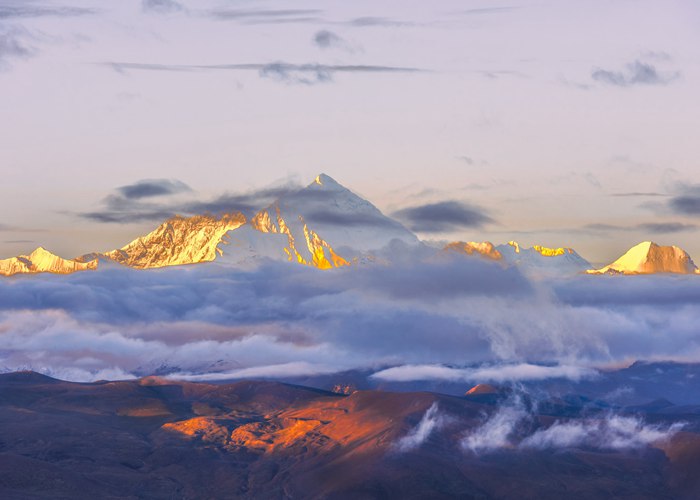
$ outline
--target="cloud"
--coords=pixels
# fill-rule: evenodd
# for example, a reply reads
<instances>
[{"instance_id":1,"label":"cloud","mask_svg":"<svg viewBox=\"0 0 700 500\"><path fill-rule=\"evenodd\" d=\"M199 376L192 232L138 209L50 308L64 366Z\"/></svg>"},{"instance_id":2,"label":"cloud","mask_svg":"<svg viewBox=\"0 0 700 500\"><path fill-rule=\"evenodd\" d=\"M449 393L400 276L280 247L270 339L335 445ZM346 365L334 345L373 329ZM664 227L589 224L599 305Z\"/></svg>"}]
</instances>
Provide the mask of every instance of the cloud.
<instances>
[{"instance_id":1,"label":"cloud","mask_svg":"<svg viewBox=\"0 0 700 500\"><path fill-rule=\"evenodd\" d=\"M192 189L181 181L172 179L148 179L138 181L132 184L120 187L102 200L102 209L78 214L81 218L100 222L124 224L155 221L160 222L177 214L184 215L193 215L207 213L218 215L240 212L250 216L281 197L295 192L301 189L299 185L291 183L254 190L246 193L226 193L209 200L166 199L181 194L195 195ZM144 201L155 197L161 198L160 202Z\"/></svg>"},{"instance_id":2,"label":"cloud","mask_svg":"<svg viewBox=\"0 0 700 500\"><path fill-rule=\"evenodd\" d=\"M366 16L352 19L344 23L345 24L355 27L402 27L415 25L415 23L406 22L386 17L376 17Z\"/></svg>"},{"instance_id":3,"label":"cloud","mask_svg":"<svg viewBox=\"0 0 700 500\"><path fill-rule=\"evenodd\" d=\"M212 18L222 21L235 21L245 24L270 24L293 23L303 23L320 21L320 16L323 11L316 9L272 9L268 10L262 9L218 9L209 11L207 15Z\"/></svg>"},{"instance_id":4,"label":"cloud","mask_svg":"<svg viewBox=\"0 0 700 500\"><path fill-rule=\"evenodd\" d=\"M262 78L266 78L281 83L310 85L331 82L337 73L358 73L367 74L398 73L416 73L426 71L418 68L375 65L330 65L314 63L298 64L283 62L240 64L203 65L173 65L142 63L116 62L105 62L97 64L110 67L120 73L125 73L130 70L147 71L181 72L198 71L219 71L223 70L236 71L255 71Z\"/></svg>"},{"instance_id":5,"label":"cloud","mask_svg":"<svg viewBox=\"0 0 700 500\"><path fill-rule=\"evenodd\" d=\"M32 38L28 31L21 27L17 26L5 26L0 23L0 70L8 68L10 64L9 61L13 59L25 59L35 55L36 51L28 42Z\"/></svg>"},{"instance_id":6,"label":"cloud","mask_svg":"<svg viewBox=\"0 0 700 500\"><path fill-rule=\"evenodd\" d=\"M460 14L467 15L480 15L491 14L504 13L519 9L522 7L514 6L503 6L501 7L493 7L477 8L467 9L459 12Z\"/></svg>"},{"instance_id":7,"label":"cloud","mask_svg":"<svg viewBox=\"0 0 700 500\"><path fill-rule=\"evenodd\" d=\"M456 157L458 159L471 166L475 164L475 163L474 159L468 156L463 156L465 155Z\"/></svg>"},{"instance_id":8,"label":"cloud","mask_svg":"<svg viewBox=\"0 0 700 500\"><path fill-rule=\"evenodd\" d=\"M641 359L700 361L700 332L696 329L700 308L700 280L695 276L645 276L623 277L589 276L531 282L516 269L474 258L392 248L385 264L365 264L325 271L284 262L265 262L241 268L215 263L150 270L132 270L118 266L70 275L35 275L0 279L0 370L32 368L49 374L74 368L93 373L108 367L136 376L154 373L220 377L266 376L282 378L335 370L362 370L378 382L419 380L452 382L582 380L595 374L595 366Z\"/></svg>"},{"instance_id":9,"label":"cloud","mask_svg":"<svg viewBox=\"0 0 700 500\"><path fill-rule=\"evenodd\" d=\"M316 32L313 38L313 43L318 47L322 49L336 49L351 50L350 45L341 37L335 33L327 30L321 30Z\"/></svg>"},{"instance_id":10,"label":"cloud","mask_svg":"<svg viewBox=\"0 0 700 500\"><path fill-rule=\"evenodd\" d=\"M536 381L557 378L564 378L576 381L586 378L594 378L598 373L593 369L577 366L547 366L522 363L513 365L505 364L475 368L455 368L442 365L403 365L382 370L373 374L372 377L380 380L401 382L423 380L462 381L476 383L491 382Z\"/></svg>"},{"instance_id":11,"label":"cloud","mask_svg":"<svg viewBox=\"0 0 700 500\"><path fill-rule=\"evenodd\" d=\"M182 11L185 9L182 4L174 0L142 0L142 9L144 12L165 14L170 13Z\"/></svg>"},{"instance_id":12,"label":"cloud","mask_svg":"<svg viewBox=\"0 0 700 500\"><path fill-rule=\"evenodd\" d=\"M529 417L522 404L518 399L512 404L500 406L497 411L479 426L467 433L460 442L462 448L476 454L514 447L511 439L518 425Z\"/></svg>"},{"instance_id":13,"label":"cloud","mask_svg":"<svg viewBox=\"0 0 700 500\"><path fill-rule=\"evenodd\" d=\"M622 87L629 87L637 85L667 85L680 77L680 72L661 73L651 64L637 60L632 63L628 64L624 70L620 71L612 71L598 68L592 71L591 76L594 80L610 85Z\"/></svg>"},{"instance_id":14,"label":"cloud","mask_svg":"<svg viewBox=\"0 0 700 500\"><path fill-rule=\"evenodd\" d=\"M0 5L0 20L7 19L46 17L74 17L94 14L98 11L89 8L61 6L47 5L38 4L33 2L25 1L25 2Z\"/></svg>"},{"instance_id":15,"label":"cloud","mask_svg":"<svg viewBox=\"0 0 700 500\"><path fill-rule=\"evenodd\" d=\"M120 187L116 190L125 198L131 200L160 196L169 195L185 192L192 191L190 187L178 180L168 179L147 179L138 181L133 184Z\"/></svg>"},{"instance_id":16,"label":"cloud","mask_svg":"<svg viewBox=\"0 0 700 500\"><path fill-rule=\"evenodd\" d=\"M521 394L516 394L502 404L477 427L467 431L460 443L463 449L478 454L510 449L514 450L588 448L604 450L625 450L645 447L657 443L669 440L687 424L680 422L669 424L648 424L638 417L621 415L611 412L592 417L568 420L558 420L547 427L541 428L536 411L538 400L534 401L535 405L526 405Z\"/></svg>"},{"instance_id":17,"label":"cloud","mask_svg":"<svg viewBox=\"0 0 700 500\"><path fill-rule=\"evenodd\" d=\"M697 230L698 226L694 224L690 224L677 222L649 222L647 223L642 223L630 226L623 226L601 223L596 223L585 225L583 229L600 232L641 232L657 234L672 234Z\"/></svg>"},{"instance_id":18,"label":"cloud","mask_svg":"<svg viewBox=\"0 0 700 500\"><path fill-rule=\"evenodd\" d=\"M692 231L697 230L698 226L693 224L689 224L674 222L663 222L659 223L644 223L637 226L639 229L653 233L665 234Z\"/></svg>"},{"instance_id":19,"label":"cloud","mask_svg":"<svg viewBox=\"0 0 700 500\"><path fill-rule=\"evenodd\" d=\"M661 197L668 196L667 194L655 192L628 192L624 193L614 193L609 196L616 197Z\"/></svg>"},{"instance_id":20,"label":"cloud","mask_svg":"<svg viewBox=\"0 0 700 500\"><path fill-rule=\"evenodd\" d=\"M286 378L330 374L338 372L338 367L330 365L318 364L303 361L299 362L291 362L279 364L266 365L227 371L201 374L179 373L170 374L169 378L178 380L201 381L209 381L226 380L246 378Z\"/></svg>"},{"instance_id":21,"label":"cloud","mask_svg":"<svg viewBox=\"0 0 700 500\"><path fill-rule=\"evenodd\" d=\"M675 193L673 197L668 201L668 206L671 211L678 214L686 216L695 216L700 215L700 185L694 184L678 183L673 189Z\"/></svg>"},{"instance_id":22,"label":"cloud","mask_svg":"<svg viewBox=\"0 0 700 500\"><path fill-rule=\"evenodd\" d=\"M435 233L453 231L468 228L478 228L495 221L481 209L458 201L445 201L401 209L393 213L394 216L406 222L412 230L420 232L428 232Z\"/></svg>"},{"instance_id":23,"label":"cloud","mask_svg":"<svg viewBox=\"0 0 700 500\"><path fill-rule=\"evenodd\" d=\"M520 444L520 448L533 448L537 449L558 448L587 447L602 449L621 450L644 447L656 443L669 440L686 425L680 421L669 425L653 425L644 423L640 418L634 417L621 416L612 414L601 419L586 419L582 421L558 421L546 429L539 430L525 439Z\"/></svg>"},{"instance_id":24,"label":"cloud","mask_svg":"<svg viewBox=\"0 0 700 500\"><path fill-rule=\"evenodd\" d=\"M430 436L434 431L440 429L443 425L445 421L444 417L439 412L438 407L438 403L434 402L426 411L417 426L411 430L408 434L401 438L396 444L397 451L406 452L419 448Z\"/></svg>"}]
</instances>

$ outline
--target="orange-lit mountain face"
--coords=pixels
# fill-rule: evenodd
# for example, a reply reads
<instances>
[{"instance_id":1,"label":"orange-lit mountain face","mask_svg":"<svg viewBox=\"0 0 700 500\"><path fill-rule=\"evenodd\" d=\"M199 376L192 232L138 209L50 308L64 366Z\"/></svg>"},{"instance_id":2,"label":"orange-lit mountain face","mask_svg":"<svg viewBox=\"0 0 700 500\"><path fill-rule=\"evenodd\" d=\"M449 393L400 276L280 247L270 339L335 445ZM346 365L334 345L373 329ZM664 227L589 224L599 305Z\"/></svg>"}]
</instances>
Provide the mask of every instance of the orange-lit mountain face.
<instances>
[{"instance_id":1,"label":"orange-lit mountain face","mask_svg":"<svg viewBox=\"0 0 700 500\"><path fill-rule=\"evenodd\" d=\"M126 266L139 269L155 268L178 265L211 262L222 253L219 247L227 233L245 224L246 220L244 215L240 213L225 214L219 218L209 215L201 215L190 217L173 217L145 236L137 238L122 248L99 255Z\"/></svg>"},{"instance_id":2,"label":"orange-lit mountain face","mask_svg":"<svg viewBox=\"0 0 700 500\"><path fill-rule=\"evenodd\" d=\"M468 255L473 255L482 256L486 258L499 261L503 259L502 255L491 242L486 241L484 242L453 242L448 244L443 248L446 251L461 253Z\"/></svg>"},{"instance_id":3,"label":"orange-lit mountain face","mask_svg":"<svg viewBox=\"0 0 700 500\"><path fill-rule=\"evenodd\" d=\"M0 275L10 276L16 274L50 273L59 274L68 274L79 271L96 269L98 262L94 259L84 262L73 260L64 259L51 253L42 247L39 247L28 255L23 255L2 260L0 260Z\"/></svg>"},{"instance_id":4,"label":"orange-lit mountain face","mask_svg":"<svg viewBox=\"0 0 700 500\"><path fill-rule=\"evenodd\" d=\"M700 456L700 436L691 429L673 439L643 449L608 451L586 448L570 448L559 450L507 449L486 455L464 450L459 444L466 434L481 429L487 416L498 413L497 403L481 403L477 396L454 397L428 393L396 393L380 391L359 391L347 396L282 383L245 381L224 385L177 382L155 378L119 382L67 383L29 372L0 375L0 496L4 498L101 498L108 497L191 498L557 498L690 498L698 483L692 471ZM534 416L514 432L530 432L565 421L575 425L577 417L549 413Z\"/></svg>"},{"instance_id":5,"label":"orange-lit mountain face","mask_svg":"<svg viewBox=\"0 0 700 500\"><path fill-rule=\"evenodd\" d=\"M640 274L669 273L688 274L697 273L698 269L686 251L676 246L660 246L653 242L647 241L634 246L618 259L612 263L600 269L587 271L591 274Z\"/></svg>"}]
</instances>

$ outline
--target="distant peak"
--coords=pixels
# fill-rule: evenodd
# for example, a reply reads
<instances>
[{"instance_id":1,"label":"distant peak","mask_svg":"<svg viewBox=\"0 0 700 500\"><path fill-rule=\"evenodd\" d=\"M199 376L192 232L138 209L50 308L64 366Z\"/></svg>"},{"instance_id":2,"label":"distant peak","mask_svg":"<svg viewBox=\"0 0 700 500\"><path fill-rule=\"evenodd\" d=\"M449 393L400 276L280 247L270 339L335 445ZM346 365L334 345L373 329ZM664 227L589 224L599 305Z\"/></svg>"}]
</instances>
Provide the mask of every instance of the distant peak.
<instances>
[{"instance_id":1,"label":"distant peak","mask_svg":"<svg viewBox=\"0 0 700 500\"><path fill-rule=\"evenodd\" d=\"M51 252L47 250L42 246L40 246L31 252L30 257L34 256L49 255L53 256L54 254Z\"/></svg>"},{"instance_id":2,"label":"distant peak","mask_svg":"<svg viewBox=\"0 0 700 500\"><path fill-rule=\"evenodd\" d=\"M312 186L315 185L321 186L325 188L341 188L342 186L336 181L331 177L326 174L322 173L313 180Z\"/></svg>"},{"instance_id":3,"label":"distant peak","mask_svg":"<svg viewBox=\"0 0 700 500\"><path fill-rule=\"evenodd\" d=\"M573 249L567 247L551 248L538 245L534 245L532 248L543 256L547 257L551 257L574 253Z\"/></svg>"}]
</instances>

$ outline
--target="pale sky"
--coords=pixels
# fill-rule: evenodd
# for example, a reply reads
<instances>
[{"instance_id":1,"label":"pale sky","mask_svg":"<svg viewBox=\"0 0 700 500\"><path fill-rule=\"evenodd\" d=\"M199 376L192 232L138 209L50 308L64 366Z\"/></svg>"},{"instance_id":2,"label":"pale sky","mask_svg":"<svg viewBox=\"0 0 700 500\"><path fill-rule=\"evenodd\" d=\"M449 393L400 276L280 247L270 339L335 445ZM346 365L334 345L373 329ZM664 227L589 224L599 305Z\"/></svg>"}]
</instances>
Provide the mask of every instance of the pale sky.
<instances>
[{"instance_id":1,"label":"pale sky","mask_svg":"<svg viewBox=\"0 0 700 500\"><path fill-rule=\"evenodd\" d=\"M142 0L96 1L0 0L0 258L28 252L39 244L65 257L116 248L159 225L155 220L126 223L102 222L84 216L107 211L117 189L145 179L172 179L192 189L167 199L206 202L225 194L250 193L274 185L309 182L323 171L390 214L404 208L455 201L486 217L479 222L467 220L448 231L418 233L424 239L509 241L514 238L526 245L571 246L594 263L608 262L642 239L681 246L700 262L700 26L700 3L692 0L392 1L244 1Z\"/></svg>"}]
</instances>

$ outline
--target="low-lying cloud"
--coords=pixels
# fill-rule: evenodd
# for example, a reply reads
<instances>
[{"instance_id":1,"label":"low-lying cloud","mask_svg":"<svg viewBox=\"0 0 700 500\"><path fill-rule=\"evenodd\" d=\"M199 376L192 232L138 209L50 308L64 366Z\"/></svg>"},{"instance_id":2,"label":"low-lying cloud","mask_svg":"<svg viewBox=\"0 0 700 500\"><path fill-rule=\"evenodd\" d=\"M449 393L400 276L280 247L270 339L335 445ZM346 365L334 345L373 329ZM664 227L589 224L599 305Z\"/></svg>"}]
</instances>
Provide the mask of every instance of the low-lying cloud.
<instances>
[{"instance_id":1,"label":"low-lying cloud","mask_svg":"<svg viewBox=\"0 0 700 500\"><path fill-rule=\"evenodd\" d=\"M495 452L507 449L515 450L583 448L605 450L626 450L640 448L667 441L686 426L680 421L669 424L648 424L641 417L622 415L610 412L600 414L596 416L556 421L548 426L541 426L533 409L527 408L520 396L517 396L499 407L479 425L467 431L460 442L463 449L476 454Z\"/></svg>"},{"instance_id":2,"label":"low-lying cloud","mask_svg":"<svg viewBox=\"0 0 700 500\"><path fill-rule=\"evenodd\" d=\"M132 270L114 266L71 275L20 276L0 279L0 370L33 369L51 374L92 373L96 377L106 369L136 377L155 373L218 378L295 377L359 369L381 382L426 381L464 383L465 389L476 383L559 379L575 381L595 376L595 367L639 359L700 361L700 336L696 324L700 313L700 281L697 276L591 276L531 282L520 271L477 258L413 254L403 260L393 248L394 264L369 264L324 271L284 262L264 262L243 269L215 263L150 270Z\"/></svg>"},{"instance_id":3,"label":"low-lying cloud","mask_svg":"<svg viewBox=\"0 0 700 500\"><path fill-rule=\"evenodd\" d=\"M676 422L670 425L657 425L647 424L639 417L613 415L598 419L589 418L581 421L559 421L545 429L539 430L522 441L519 446L523 448L533 448L537 449L554 448L588 447L602 449L620 450L645 447L651 444L666 441L683 428L684 424L680 422Z\"/></svg>"},{"instance_id":4,"label":"low-lying cloud","mask_svg":"<svg viewBox=\"0 0 700 500\"><path fill-rule=\"evenodd\" d=\"M403 452L410 451L419 448L431 435L434 431L439 430L443 425L446 419L439 413L438 404L436 401L428 408L418 424L418 425L396 443L396 450Z\"/></svg>"},{"instance_id":5,"label":"low-lying cloud","mask_svg":"<svg viewBox=\"0 0 700 500\"><path fill-rule=\"evenodd\" d=\"M502 364L491 366L483 366L476 368L457 368L441 365L404 365L388 368L375 373L371 376L379 380L400 382L433 380L444 381L460 381L476 383L489 382L537 381L548 379L563 378L576 381L587 378L593 378L598 374L595 370L580 366L554 365L556 366L537 365L526 363L518 364Z\"/></svg>"}]
</instances>

